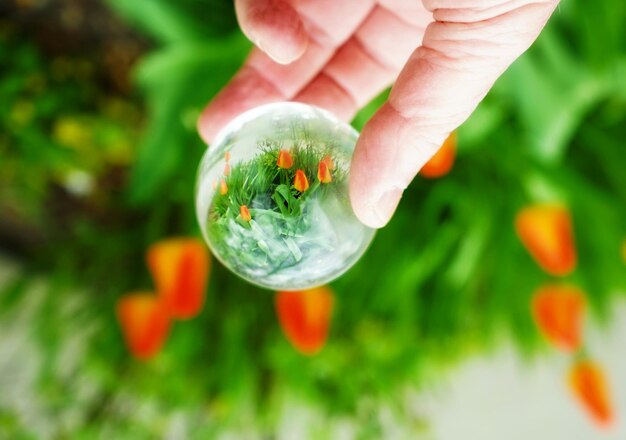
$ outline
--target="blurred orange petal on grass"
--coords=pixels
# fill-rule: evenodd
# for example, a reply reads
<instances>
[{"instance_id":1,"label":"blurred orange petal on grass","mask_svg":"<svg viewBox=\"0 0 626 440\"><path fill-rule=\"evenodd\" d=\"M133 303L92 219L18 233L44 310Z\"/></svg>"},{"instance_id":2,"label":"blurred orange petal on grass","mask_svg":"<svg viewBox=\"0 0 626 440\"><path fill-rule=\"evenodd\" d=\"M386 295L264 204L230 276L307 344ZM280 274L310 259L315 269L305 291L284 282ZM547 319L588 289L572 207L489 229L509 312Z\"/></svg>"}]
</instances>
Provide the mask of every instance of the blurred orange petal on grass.
<instances>
[{"instance_id":1,"label":"blurred orange petal on grass","mask_svg":"<svg viewBox=\"0 0 626 440\"><path fill-rule=\"evenodd\" d=\"M292 167L293 165L293 159L289 151L281 149L278 156L277 162L277 166L280 168L284 169L288 169Z\"/></svg>"},{"instance_id":2,"label":"blurred orange petal on grass","mask_svg":"<svg viewBox=\"0 0 626 440\"><path fill-rule=\"evenodd\" d=\"M281 291L276 293L275 304L280 325L286 337L293 346L300 352L307 355L317 354L323 347L327 339L334 302L334 295L331 289L325 285L320 287L301 291Z\"/></svg>"},{"instance_id":3,"label":"blurred orange petal on grass","mask_svg":"<svg viewBox=\"0 0 626 440\"><path fill-rule=\"evenodd\" d=\"M335 165L334 161L331 156L327 154L322 158L322 162L326 163L327 166L330 171L335 170Z\"/></svg>"},{"instance_id":4,"label":"blurred orange petal on grass","mask_svg":"<svg viewBox=\"0 0 626 440\"><path fill-rule=\"evenodd\" d=\"M420 175L427 178L436 178L441 177L449 173L452 168L455 161L457 144L457 135L454 130L448 137L436 153L422 168L419 172Z\"/></svg>"},{"instance_id":5,"label":"blurred orange petal on grass","mask_svg":"<svg viewBox=\"0 0 626 440\"><path fill-rule=\"evenodd\" d=\"M198 314L203 307L206 286L210 270L210 257L203 242L195 238L175 238L157 242L148 249L146 257L148 267L154 280L158 295L162 300L168 312L172 317L180 319L190 318Z\"/></svg>"},{"instance_id":6,"label":"blurred orange petal on grass","mask_svg":"<svg viewBox=\"0 0 626 440\"><path fill-rule=\"evenodd\" d=\"M606 376L601 366L593 361L586 359L578 359L571 367L568 378L569 385L575 396L580 403L592 419L600 426L607 427L611 425L614 421L613 409Z\"/></svg>"},{"instance_id":7,"label":"blurred orange petal on grass","mask_svg":"<svg viewBox=\"0 0 626 440\"><path fill-rule=\"evenodd\" d=\"M321 183L330 183L332 180L332 176L327 162L323 161L320 161L318 165L318 171L317 175L318 179Z\"/></svg>"},{"instance_id":8,"label":"blurred orange petal on grass","mask_svg":"<svg viewBox=\"0 0 626 440\"><path fill-rule=\"evenodd\" d=\"M170 319L165 309L157 296L150 292L138 292L124 296L118 300L116 309L117 315L126 344L130 352L137 358L146 360L157 354L161 349L168 335L170 327Z\"/></svg>"},{"instance_id":9,"label":"blurred orange petal on grass","mask_svg":"<svg viewBox=\"0 0 626 440\"><path fill-rule=\"evenodd\" d=\"M586 296L578 287L568 284L549 284L541 287L534 293L531 306L534 319L542 334L556 347L565 351L573 352L580 348L582 340L582 327L586 305Z\"/></svg>"},{"instance_id":10,"label":"blurred orange petal on grass","mask_svg":"<svg viewBox=\"0 0 626 440\"><path fill-rule=\"evenodd\" d=\"M245 205L241 205L240 208L240 216L243 221L248 222L251 220L251 215L247 206Z\"/></svg>"},{"instance_id":11,"label":"blurred orange petal on grass","mask_svg":"<svg viewBox=\"0 0 626 440\"><path fill-rule=\"evenodd\" d=\"M222 195L226 195L228 192L228 187L224 179L220 180L220 194Z\"/></svg>"},{"instance_id":12,"label":"blurred orange petal on grass","mask_svg":"<svg viewBox=\"0 0 626 440\"><path fill-rule=\"evenodd\" d=\"M293 185L297 191L301 192L305 192L309 187L309 182L307 177L303 170L299 169L296 172Z\"/></svg>"},{"instance_id":13,"label":"blurred orange petal on grass","mask_svg":"<svg viewBox=\"0 0 626 440\"><path fill-rule=\"evenodd\" d=\"M556 204L535 204L522 209L516 216L515 225L518 235L522 243L541 268L551 275L563 276L569 274L575 269L577 262L577 254L575 246L571 216L569 211L566 207Z\"/></svg>"}]
</instances>

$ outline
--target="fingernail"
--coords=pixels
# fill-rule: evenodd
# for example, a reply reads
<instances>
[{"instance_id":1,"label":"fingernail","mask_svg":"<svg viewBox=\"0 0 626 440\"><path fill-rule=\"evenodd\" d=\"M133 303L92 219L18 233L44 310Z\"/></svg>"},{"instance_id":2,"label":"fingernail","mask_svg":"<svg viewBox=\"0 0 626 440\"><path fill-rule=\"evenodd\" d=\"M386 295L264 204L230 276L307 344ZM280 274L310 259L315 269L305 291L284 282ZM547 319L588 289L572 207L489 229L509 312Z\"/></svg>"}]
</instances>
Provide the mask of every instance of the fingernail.
<instances>
[{"instance_id":1,"label":"fingernail","mask_svg":"<svg viewBox=\"0 0 626 440\"><path fill-rule=\"evenodd\" d=\"M283 55L274 50L273 49L271 50L261 46L258 47L271 59L276 63L284 65L289 64L295 60L297 58L293 57Z\"/></svg>"},{"instance_id":2,"label":"fingernail","mask_svg":"<svg viewBox=\"0 0 626 440\"><path fill-rule=\"evenodd\" d=\"M301 56L305 49L297 53L282 53L286 50L280 50L271 44L264 43L262 38L258 37L254 37L253 43L272 60L279 64L288 64L294 61ZM306 45L303 47L306 48Z\"/></svg>"},{"instance_id":3,"label":"fingernail","mask_svg":"<svg viewBox=\"0 0 626 440\"><path fill-rule=\"evenodd\" d=\"M256 37L253 40L254 45L258 47L262 52L267 53L267 51L262 42L260 38Z\"/></svg>"},{"instance_id":4,"label":"fingernail","mask_svg":"<svg viewBox=\"0 0 626 440\"><path fill-rule=\"evenodd\" d=\"M383 193L374 206L373 209L375 216L378 220L378 225L375 226L379 228L386 225L395 211L399 203L404 191L398 188L394 188Z\"/></svg>"}]
</instances>

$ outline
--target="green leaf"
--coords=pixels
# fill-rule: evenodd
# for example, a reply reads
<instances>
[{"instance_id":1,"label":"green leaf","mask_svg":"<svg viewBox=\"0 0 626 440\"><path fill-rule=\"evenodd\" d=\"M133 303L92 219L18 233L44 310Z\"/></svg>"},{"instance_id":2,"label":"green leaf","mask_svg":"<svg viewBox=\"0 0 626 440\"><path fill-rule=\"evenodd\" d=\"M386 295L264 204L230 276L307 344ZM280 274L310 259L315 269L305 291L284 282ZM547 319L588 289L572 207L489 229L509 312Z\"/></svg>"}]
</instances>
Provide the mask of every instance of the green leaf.
<instances>
[{"instance_id":1,"label":"green leaf","mask_svg":"<svg viewBox=\"0 0 626 440\"><path fill-rule=\"evenodd\" d=\"M201 20L187 15L183 9L177 6L175 2L164 0L106 0L107 4L130 23L153 38L162 43L168 44L192 41L199 41L208 37L207 32L203 29Z\"/></svg>"},{"instance_id":2,"label":"green leaf","mask_svg":"<svg viewBox=\"0 0 626 440\"><path fill-rule=\"evenodd\" d=\"M519 114L527 130L527 143L532 155L538 160L544 163L554 163L562 160L567 146L580 122L584 117L609 91L605 77L587 70L584 65L570 57L562 40L552 36L548 28L543 36L539 39L535 48L513 64L501 82L518 104Z\"/></svg>"},{"instance_id":3,"label":"green leaf","mask_svg":"<svg viewBox=\"0 0 626 440\"><path fill-rule=\"evenodd\" d=\"M242 61L246 45L241 38L234 38L217 52L212 43L176 46L159 51L144 60L138 67L136 73L136 80L147 95L149 111L149 124L146 128L146 134L140 146L131 177L130 200L139 204L148 202L158 196L158 192L180 167L183 160L198 156L198 154L188 155L191 148L196 148L199 153L202 146L194 126L189 127L184 116L189 113L199 114L202 108L226 83Z\"/></svg>"}]
</instances>

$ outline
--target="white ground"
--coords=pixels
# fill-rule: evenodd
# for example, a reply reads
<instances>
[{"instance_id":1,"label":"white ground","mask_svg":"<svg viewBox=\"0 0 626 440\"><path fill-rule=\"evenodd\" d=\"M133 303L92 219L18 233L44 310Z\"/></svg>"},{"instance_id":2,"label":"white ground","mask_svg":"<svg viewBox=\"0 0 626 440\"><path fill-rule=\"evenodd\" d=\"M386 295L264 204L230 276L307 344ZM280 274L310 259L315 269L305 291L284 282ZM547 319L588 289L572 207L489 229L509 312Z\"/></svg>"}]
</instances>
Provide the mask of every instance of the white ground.
<instances>
[{"instance_id":1,"label":"white ground","mask_svg":"<svg viewBox=\"0 0 626 440\"><path fill-rule=\"evenodd\" d=\"M614 320L608 329L592 328L586 332L589 351L597 361L603 364L609 376L618 422L612 429L602 430L597 428L571 397L565 381L569 357L558 353L544 357L530 365L523 362L510 350L503 350L493 356L472 359L451 373L448 381L428 405L434 440L626 440L626 300L616 308Z\"/></svg>"}]
</instances>

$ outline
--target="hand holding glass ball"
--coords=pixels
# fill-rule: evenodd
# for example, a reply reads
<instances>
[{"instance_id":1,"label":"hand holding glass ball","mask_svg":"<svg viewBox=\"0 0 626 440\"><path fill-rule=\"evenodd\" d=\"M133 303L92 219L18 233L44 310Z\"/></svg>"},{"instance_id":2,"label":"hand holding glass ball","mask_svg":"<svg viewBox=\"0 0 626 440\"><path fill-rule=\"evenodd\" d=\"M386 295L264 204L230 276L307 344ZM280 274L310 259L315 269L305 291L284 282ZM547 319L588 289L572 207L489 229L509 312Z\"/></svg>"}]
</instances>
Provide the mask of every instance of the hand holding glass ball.
<instances>
[{"instance_id":1,"label":"hand holding glass ball","mask_svg":"<svg viewBox=\"0 0 626 440\"><path fill-rule=\"evenodd\" d=\"M291 100L308 103L330 110L344 120L350 120L362 106L394 82L388 100L365 126L355 148L350 167L349 196L356 216L369 227L382 227L390 220L405 189L420 169L437 151L449 134L467 119L498 78L533 42L558 4L558 0L537 3L530 1L513 2L477 0L470 5L460 0L385 1L365 2L358 0L235 0L235 9L243 32L257 45L240 71L204 111L199 121L199 133L209 144L224 124L245 111L268 102ZM307 261L307 246L291 209L300 205L303 223L308 216L320 222L332 222L332 216L313 217L315 197L307 197L307 190L299 191L294 183L285 191L286 182L280 179L270 196L285 226L298 227L282 241L294 259L302 251L301 262ZM304 186L303 174L309 185L319 182L317 188L345 188L346 182L336 179L348 168L349 156L345 147L336 159L340 167L330 173L333 184L316 180L312 162L299 176ZM238 222L250 215L248 239L261 223L254 218L266 207L259 199L256 206L239 207ZM297 167L300 153L294 137L284 142ZM220 210L212 210L207 201L200 211L200 219L218 218ZM362 250L342 248L340 239L336 251L346 251L346 268ZM361 232L364 226L357 224L353 229L363 242L369 241ZM333 276L320 269L318 280L331 280ZM290 167L280 178L296 178ZM278 247L265 253L269 260L276 255ZM267 154L281 154L277 143ZM314 144L324 144L311 129ZM323 246L320 238L318 251L311 254L319 258ZM276 273L266 273L269 278L287 269L282 265ZM214 184L221 189L229 182L220 180ZM349 206L348 202L336 195L342 206ZM235 205L225 212L234 215ZM268 139L281 141L268 133ZM258 241L260 248L268 243ZM285 202L275 202L281 196ZM208 229L204 234L211 240Z\"/></svg>"},{"instance_id":2,"label":"hand holding glass ball","mask_svg":"<svg viewBox=\"0 0 626 440\"><path fill-rule=\"evenodd\" d=\"M244 34L256 45L241 68L228 84L203 111L198 123L199 133L208 144L225 124L244 111L266 103L281 101L296 101L311 104L330 111L344 121L350 121L359 109L393 84L388 100L365 125L355 148L350 175L350 198L356 216L369 227L381 228L390 220L404 190L422 167L434 154L453 130L465 121L508 66L531 45L558 4L558 0L538 2L527 0L513 2L502 0L376 0L235 0L235 7L239 24Z\"/></svg>"}]
</instances>

